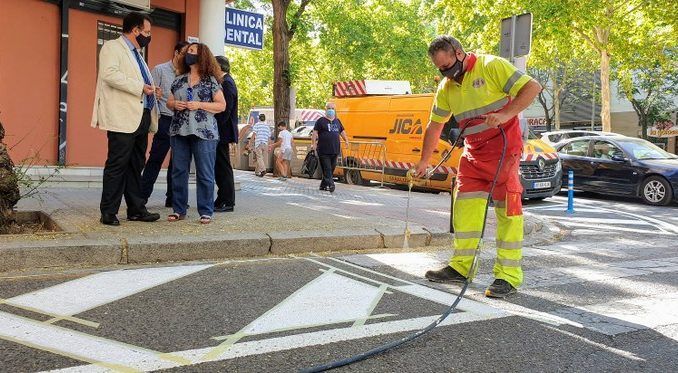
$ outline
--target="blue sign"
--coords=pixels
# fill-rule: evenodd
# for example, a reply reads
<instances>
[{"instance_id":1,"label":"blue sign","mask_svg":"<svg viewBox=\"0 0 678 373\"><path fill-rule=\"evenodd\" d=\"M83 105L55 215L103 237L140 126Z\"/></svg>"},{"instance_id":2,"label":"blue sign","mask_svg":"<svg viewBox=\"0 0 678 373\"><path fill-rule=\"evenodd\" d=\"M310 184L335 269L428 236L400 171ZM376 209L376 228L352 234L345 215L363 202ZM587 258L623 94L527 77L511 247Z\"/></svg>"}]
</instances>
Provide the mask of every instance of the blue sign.
<instances>
[{"instance_id":1,"label":"blue sign","mask_svg":"<svg viewBox=\"0 0 678 373\"><path fill-rule=\"evenodd\" d=\"M259 50L263 50L264 24L264 15L262 14L226 7L225 22L225 37L224 44L239 47Z\"/></svg>"}]
</instances>

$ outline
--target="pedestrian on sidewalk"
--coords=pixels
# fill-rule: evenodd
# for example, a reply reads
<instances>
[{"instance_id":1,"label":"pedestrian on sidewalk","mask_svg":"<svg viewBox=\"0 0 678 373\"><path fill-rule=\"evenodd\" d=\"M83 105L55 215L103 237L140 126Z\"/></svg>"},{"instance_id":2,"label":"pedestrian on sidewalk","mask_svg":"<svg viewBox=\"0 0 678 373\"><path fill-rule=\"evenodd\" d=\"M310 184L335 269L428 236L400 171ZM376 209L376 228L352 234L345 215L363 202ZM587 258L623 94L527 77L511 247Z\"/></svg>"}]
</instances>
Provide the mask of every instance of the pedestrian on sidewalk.
<instances>
[{"instance_id":1,"label":"pedestrian on sidewalk","mask_svg":"<svg viewBox=\"0 0 678 373\"><path fill-rule=\"evenodd\" d=\"M167 107L167 99L170 94L171 85L176 77L176 72L180 63L182 49L189 44L183 40L175 44L173 58L166 62L155 66L151 73L153 79L157 86L161 91L158 97L158 107L160 112L160 116L158 124L158 131L154 134L148 159L144 167L141 181L142 195L145 201L149 199L153 191L154 186L163 163L170 150L170 143L169 128L172 121L173 111ZM167 187L165 203L165 207L172 207L172 179L171 175L172 163L171 153L166 177L167 181Z\"/></svg>"},{"instance_id":2,"label":"pedestrian on sidewalk","mask_svg":"<svg viewBox=\"0 0 678 373\"><path fill-rule=\"evenodd\" d=\"M333 193L335 190L335 184L333 178L334 171L336 167L337 158L341 151L340 146L340 137L343 138L348 147L348 137L341 122L336 116L335 105L331 101L326 104L325 116L318 119L315 124L312 136L312 149L317 151L323 175L319 190L328 190Z\"/></svg>"},{"instance_id":3,"label":"pedestrian on sidewalk","mask_svg":"<svg viewBox=\"0 0 678 373\"><path fill-rule=\"evenodd\" d=\"M214 176L216 152L219 135L215 114L224 111L226 104L220 83L222 79L221 71L214 57L206 45L199 43L191 43L186 50L184 61L178 68L179 75L173 82L167 105L174 113L170 131L173 160L172 178L173 182L173 213L168 216L168 221L182 220L186 217L188 205L188 182L191 159L195 160L197 207L200 217L200 223L207 224L211 222L214 209L214 190L215 180Z\"/></svg>"},{"instance_id":4,"label":"pedestrian on sidewalk","mask_svg":"<svg viewBox=\"0 0 678 373\"><path fill-rule=\"evenodd\" d=\"M494 266L495 281L486 289L485 296L503 298L515 292L524 280L521 266L523 233L522 186L519 177L519 164L523 147L523 140L517 115L529 106L541 89L540 84L514 67L505 59L490 55L466 53L458 39L445 35L433 39L427 52L433 63L444 77L438 86L425 135L420 160L416 167L416 175L424 176L431 157L436 148L444 125L453 115L465 135L465 148L459 164L454 193L453 223L454 227L454 253L448 265L441 269L426 272L425 277L431 281L462 283L469 277L473 261L481 235L486 204L489 197L494 200L494 208L498 223L496 232L497 254ZM488 195L496 175L498 174L492 196ZM502 138L499 126L505 131L506 141ZM504 148L506 156L501 160Z\"/></svg>"},{"instance_id":5,"label":"pedestrian on sidewalk","mask_svg":"<svg viewBox=\"0 0 678 373\"><path fill-rule=\"evenodd\" d=\"M267 123L265 122L266 118L265 114L261 113L258 117L259 121L252 126L252 137L249 144L253 144L256 160L255 175L262 177L266 174L266 162L269 158L269 149L271 133L271 129Z\"/></svg>"},{"instance_id":6,"label":"pedestrian on sidewalk","mask_svg":"<svg viewBox=\"0 0 678 373\"><path fill-rule=\"evenodd\" d=\"M122 34L119 38L104 42L99 55L99 65L91 126L107 131L108 152L103 174L103 184L100 208L102 224L116 226L120 224L117 216L123 195L127 206L127 220L150 222L159 220L159 214L147 211L141 188L141 174L144 166L149 132L156 132L158 127L158 106L156 102L156 90L151 73L139 51L151 42L151 20L147 15L134 11L123 18Z\"/></svg>"},{"instance_id":7,"label":"pedestrian on sidewalk","mask_svg":"<svg viewBox=\"0 0 678 373\"><path fill-rule=\"evenodd\" d=\"M229 212L234 210L235 200L235 192L234 175L230 158L230 144L238 143L238 118L237 114L238 108L238 92L235 82L230 73L230 62L225 56L216 56L217 63L220 65L223 80L222 85L222 90L224 94L226 103L226 110L215 115L217 121L219 132L219 142L217 146L215 166L215 179L217 187L217 197L214 203L216 212Z\"/></svg>"},{"instance_id":8,"label":"pedestrian on sidewalk","mask_svg":"<svg viewBox=\"0 0 678 373\"><path fill-rule=\"evenodd\" d=\"M276 157L277 164L279 164L280 180L284 181L291 177L291 168L290 166L294 144L293 136L287 128L286 122L282 121L277 124L279 133L278 135L278 139L275 143L271 145L269 150L279 148L279 151Z\"/></svg>"}]
</instances>

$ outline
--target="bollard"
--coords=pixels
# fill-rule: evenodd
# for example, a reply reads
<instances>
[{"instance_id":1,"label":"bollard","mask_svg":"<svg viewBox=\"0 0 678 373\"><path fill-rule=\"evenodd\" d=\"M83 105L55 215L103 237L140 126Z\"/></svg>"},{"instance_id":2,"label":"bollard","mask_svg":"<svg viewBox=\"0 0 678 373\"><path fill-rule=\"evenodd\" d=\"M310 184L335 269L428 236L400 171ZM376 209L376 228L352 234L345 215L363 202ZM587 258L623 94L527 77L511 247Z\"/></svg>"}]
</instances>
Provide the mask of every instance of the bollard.
<instances>
[{"instance_id":1,"label":"bollard","mask_svg":"<svg viewBox=\"0 0 678 373\"><path fill-rule=\"evenodd\" d=\"M573 214L575 213L574 208L574 172L570 170L569 172L568 170L568 206L566 212L568 214Z\"/></svg>"}]
</instances>

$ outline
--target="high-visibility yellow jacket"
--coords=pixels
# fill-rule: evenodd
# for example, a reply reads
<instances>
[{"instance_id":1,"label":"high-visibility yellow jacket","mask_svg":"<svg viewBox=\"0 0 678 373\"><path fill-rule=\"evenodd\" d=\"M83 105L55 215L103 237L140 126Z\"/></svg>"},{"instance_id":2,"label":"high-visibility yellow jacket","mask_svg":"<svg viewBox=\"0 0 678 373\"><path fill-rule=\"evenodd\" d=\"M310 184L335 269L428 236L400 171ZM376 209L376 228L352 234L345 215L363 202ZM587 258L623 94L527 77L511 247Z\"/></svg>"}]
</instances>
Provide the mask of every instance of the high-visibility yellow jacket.
<instances>
[{"instance_id":1,"label":"high-visibility yellow jacket","mask_svg":"<svg viewBox=\"0 0 678 373\"><path fill-rule=\"evenodd\" d=\"M467 67L461 84L454 80L445 78L440 82L435 97L430 117L432 122L446 123L452 114L464 132L467 148L478 156L487 153L491 155L501 151L502 146L498 128L490 128L484 124L484 115L499 111L510 103L512 97L516 96L520 90L531 78L518 70L505 59L490 55L468 53ZM519 154L522 149L522 138L517 116L502 125L506 132L508 140L507 149L507 154Z\"/></svg>"}]
</instances>

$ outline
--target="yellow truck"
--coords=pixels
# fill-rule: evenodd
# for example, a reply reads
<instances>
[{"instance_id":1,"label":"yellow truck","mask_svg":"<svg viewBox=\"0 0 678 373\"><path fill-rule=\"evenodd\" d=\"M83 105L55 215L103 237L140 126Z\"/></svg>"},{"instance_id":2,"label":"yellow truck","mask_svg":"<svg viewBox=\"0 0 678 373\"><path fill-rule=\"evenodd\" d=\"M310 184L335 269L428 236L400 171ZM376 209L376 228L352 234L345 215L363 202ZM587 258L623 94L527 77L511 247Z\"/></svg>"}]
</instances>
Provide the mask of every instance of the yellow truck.
<instances>
[{"instance_id":1,"label":"yellow truck","mask_svg":"<svg viewBox=\"0 0 678 373\"><path fill-rule=\"evenodd\" d=\"M368 95L336 97L336 88L333 100L336 106L337 117L341 120L351 141L348 147L344 145L336 174L350 184L360 184L372 181L401 185L407 185L406 172L417 163L420 157L423 138L428 121L433 100L433 94ZM550 197L559 192L561 188L561 164L556 150L530 133L525 145L520 167L521 178L525 191L524 198L538 199ZM421 188L439 191L449 191L457 170L462 149L456 148L450 158L434 172L432 176ZM457 123L452 120L446 124L441 136L445 141L440 141L431 160L431 165L437 164L446 153L452 149L448 136Z\"/></svg>"}]
</instances>

